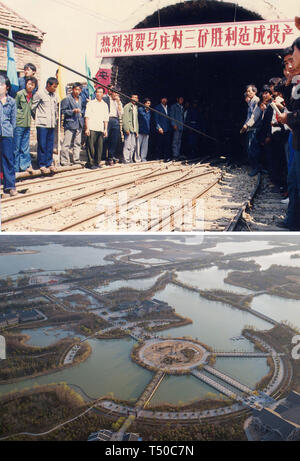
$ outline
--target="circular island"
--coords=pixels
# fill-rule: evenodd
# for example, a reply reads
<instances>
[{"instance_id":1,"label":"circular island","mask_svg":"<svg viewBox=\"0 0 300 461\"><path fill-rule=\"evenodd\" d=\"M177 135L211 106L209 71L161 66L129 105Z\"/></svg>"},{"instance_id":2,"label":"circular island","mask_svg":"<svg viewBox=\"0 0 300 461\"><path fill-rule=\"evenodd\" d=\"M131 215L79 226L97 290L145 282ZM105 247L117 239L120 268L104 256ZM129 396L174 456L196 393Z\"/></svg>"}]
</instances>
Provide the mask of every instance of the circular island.
<instances>
[{"instance_id":1,"label":"circular island","mask_svg":"<svg viewBox=\"0 0 300 461\"><path fill-rule=\"evenodd\" d=\"M154 339L144 342L138 349L135 355L139 364L151 370L158 370L172 374L182 374L189 373L190 369L197 367L202 364L206 363L209 353L203 346L196 341L184 339Z\"/></svg>"}]
</instances>

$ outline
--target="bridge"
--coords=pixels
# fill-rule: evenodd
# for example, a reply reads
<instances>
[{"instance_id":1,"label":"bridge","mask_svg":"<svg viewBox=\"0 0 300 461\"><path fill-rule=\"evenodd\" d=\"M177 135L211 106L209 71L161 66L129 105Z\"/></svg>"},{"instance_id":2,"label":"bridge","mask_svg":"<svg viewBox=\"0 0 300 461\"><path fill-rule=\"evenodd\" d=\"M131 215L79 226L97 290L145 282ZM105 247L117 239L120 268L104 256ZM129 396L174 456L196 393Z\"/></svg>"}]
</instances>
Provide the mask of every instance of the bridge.
<instances>
[{"instance_id":1,"label":"bridge","mask_svg":"<svg viewBox=\"0 0 300 461\"><path fill-rule=\"evenodd\" d=\"M118 441L122 441L124 434L129 428L135 420L139 415L140 410L142 410L149 402L155 393L165 376L165 373L159 370L152 378L150 382L143 391L143 392L135 404L134 408L126 410L131 414L128 416L119 430L119 431L114 434L111 440Z\"/></svg>"},{"instance_id":2,"label":"bridge","mask_svg":"<svg viewBox=\"0 0 300 461\"><path fill-rule=\"evenodd\" d=\"M207 365L203 368L211 374L216 376L216 377L220 378L225 382L226 382L232 386L247 394L253 394L253 390L251 389L247 386L241 383L235 379Z\"/></svg>"},{"instance_id":3,"label":"bridge","mask_svg":"<svg viewBox=\"0 0 300 461\"><path fill-rule=\"evenodd\" d=\"M251 352L235 351L225 352L227 351L221 352L215 351L214 350L213 355L217 357L232 357L253 358L265 358L273 356L272 352ZM278 356L285 355L279 353L276 355Z\"/></svg>"},{"instance_id":4,"label":"bridge","mask_svg":"<svg viewBox=\"0 0 300 461\"><path fill-rule=\"evenodd\" d=\"M163 380L166 374L162 371L158 371L153 377L150 382L144 390L135 405L135 408L138 409L144 408L149 402L157 390Z\"/></svg>"},{"instance_id":5,"label":"bridge","mask_svg":"<svg viewBox=\"0 0 300 461\"><path fill-rule=\"evenodd\" d=\"M242 398L233 393L233 392L223 385L216 381L212 378L209 377L202 372L196 369L191 371L191 373L193 376L209 385L228 397L235 400L242 400Z\"/></svg>"}]
</instances>

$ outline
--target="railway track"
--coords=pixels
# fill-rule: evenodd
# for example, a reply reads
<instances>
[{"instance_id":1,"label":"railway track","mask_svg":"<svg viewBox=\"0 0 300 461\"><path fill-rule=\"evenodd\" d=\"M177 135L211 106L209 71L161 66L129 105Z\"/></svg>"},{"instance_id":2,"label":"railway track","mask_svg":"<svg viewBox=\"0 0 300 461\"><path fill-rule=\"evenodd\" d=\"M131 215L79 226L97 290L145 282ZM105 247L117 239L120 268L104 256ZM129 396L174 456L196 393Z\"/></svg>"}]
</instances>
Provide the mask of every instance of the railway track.
<instances>
[{"instance_id":1,"label":"railway track","mask_svg":"<svg viewBox=\"0 0 300 461\"><path fill-rule=\"evenodd\" d=\"M108 222L107 229L116 228L120 231L123 231L120 224L124 220L128 219L128 212L134 213L133 209L138 207L138 214L141 206L150 200L158 197L165 191L180 185L180 184L192 181L197 178L207 175L214 174L213 170L187 177L191 172L186 173L174 181L169 182L160 187L156 187L145 193L140 194L127 201L115 203L109 208L92 214L60 229L62 231L78 230L78 226L89 223L90 224L98 220L97 227L103 230L103 226ZM102 221L98 219L102 217ZM111 219L115 222L109 221ZM128 227L126 230L129 231ZM147 215L146 219L148 219Z\"/></svg>"},{"instance_id":2,"label":"railway track","mask_svg":"<svg viewBox=\"0 0 300 461\"><path fill-rule=\"evenodd\" d=\"M184 163L176 162L166 164L160 161L116 166L94 170L78 169L60 173L52 177L22 179L17 185L20 194L15 197L2 199L2 230L18 232L31 231L63 232L80 231L130 232L215 231L234 230L239 226L232 221L241 221L241 209L249 199L256 180L248 177L246 170L241 168L233 170L226 164L211 166L211 159L192 159ZM236 209L240 215L237 219Z\"/></svg>"},{"instance_id":3,"label":"railway track","mask_svg":"<svg viewBox=\"0 0 300 461\"><path fill-rule=\"evenodd\" d=\"M2 230L9 230L7 227L13 223L21 222L25 220L43 216L49 214L56 213L65 208L77 205L91 199L118 192L137 185L141 180L144 184L155 179L161 178L168 175L173 175L182 171L181 166L174 165L170 166L158 165L156 161L156 167L141 164L139 168L132 171L132 167L124 172L113 174L103 176L108 171L95 171L97 177L86 181L78 186L77 182L70 183L63 186L56 186L56 187L18 196L12 199L3 200L2 205ZM40 200L40 195L46 195L48 200L45 205L31 208L30 204ZM65 200L59 200L51 201L51 192L59 193L65 197ZM79 188L86 190L88 185L92 184L96 187L82 194L74 193L74 187L78 193ZM16 212L18 206L21 211L29 200L30 203L28 209L24 211ZM130 180L119 182L122 178L131 174ZM72 189L69 195L66 197L66 191ZM11 215L10 211L14 212Z\"/></svg>"}]
</instances>

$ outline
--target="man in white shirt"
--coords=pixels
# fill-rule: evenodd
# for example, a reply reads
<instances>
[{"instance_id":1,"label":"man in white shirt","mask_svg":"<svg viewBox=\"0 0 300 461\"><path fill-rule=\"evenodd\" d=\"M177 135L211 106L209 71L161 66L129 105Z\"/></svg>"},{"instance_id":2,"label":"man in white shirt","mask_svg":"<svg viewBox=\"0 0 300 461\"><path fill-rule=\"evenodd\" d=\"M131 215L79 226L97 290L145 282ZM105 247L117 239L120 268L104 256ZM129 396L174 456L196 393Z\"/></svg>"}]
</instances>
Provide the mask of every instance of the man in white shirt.
<instances>
[{"instance_id":1,"label":"man in white shirt","mask_svg":"<svg viewBox=\"0 0 300 461\"><path fill-rule=\"evenodd\" d=\"M96 99L89 102L87 105L85 116L85 133L87 137L87 154L88 160L86 166L87 168L94 169L100 168L100 164L103 150L103 138L107 136L107 130L109 118L109 113L107 104L102 100L104 92L102 87L97 88L95 93Z\"/></svg>"}]
</instances>

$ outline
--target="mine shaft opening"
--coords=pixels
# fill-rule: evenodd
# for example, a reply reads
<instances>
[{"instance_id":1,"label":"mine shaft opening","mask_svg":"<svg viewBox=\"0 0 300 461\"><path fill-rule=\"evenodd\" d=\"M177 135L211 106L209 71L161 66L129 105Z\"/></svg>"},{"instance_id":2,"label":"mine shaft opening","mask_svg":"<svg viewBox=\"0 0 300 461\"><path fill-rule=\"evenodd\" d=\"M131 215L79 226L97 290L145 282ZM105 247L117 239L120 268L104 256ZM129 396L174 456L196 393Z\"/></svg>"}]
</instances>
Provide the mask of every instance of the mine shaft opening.
<instances>
[{"instance_id":1,"label":"mine shaft opening","mask_svg":"<svg viewBox=\"0 0 300 461\"><path fill-rule=\"evenodd\" d=\"M198 142L198 152L204 155L211 154L223 154L234 160L241 160L245 159L244 138L238 133L246 118L247 108L243 95L247 84L254 83L259 90L272 77L282 76L282 69L279 54L280 50L264 51L250 51L246 50L191 54L144 56L117 58L114 63L119 67L119 77L118 82L125 94L138 93L141 102L145 96L151 98L153 107L160 102L160 95L168 95L168 105L176 102L176 96L181 95L188 101L198 100L204 128L204 132L221 142L217 143L200 136ZM138 24L135 28L149 28L161 26L187 25L213 23L251 21L264 19L258 14L237 6L232 3L199 0L181 3L166 7L148 17ZM155 157L156 150L155 143L155 136L153 136L149 148L150 159Z\"/></svg>"}]
</instances>

